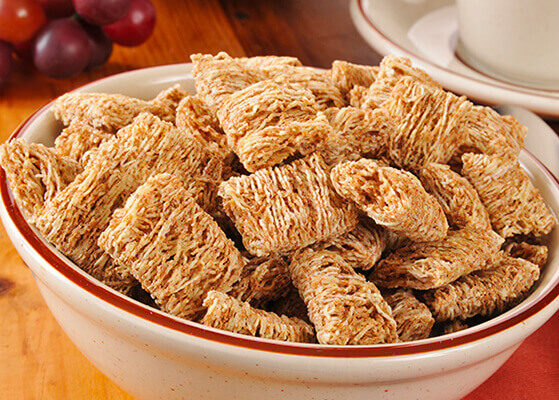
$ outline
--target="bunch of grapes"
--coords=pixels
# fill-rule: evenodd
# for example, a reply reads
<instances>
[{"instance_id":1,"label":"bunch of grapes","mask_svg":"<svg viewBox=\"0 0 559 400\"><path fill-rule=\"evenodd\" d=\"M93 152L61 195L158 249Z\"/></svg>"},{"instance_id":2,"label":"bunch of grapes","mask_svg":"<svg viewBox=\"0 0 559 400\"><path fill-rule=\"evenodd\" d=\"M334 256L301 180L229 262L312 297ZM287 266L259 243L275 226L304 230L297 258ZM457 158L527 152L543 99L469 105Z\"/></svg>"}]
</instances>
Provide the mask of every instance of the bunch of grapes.
<instances>
[{"instance_id":1,"label":"bunch of grapes","mask_svg":"<svg viewBox=\"0 0 559 400\"><path fill-rule=\"evenodd\" d=\"M87 69L102 65L107 61L113 51L113 43L125 46L136 46L146 41L153 31L155 24L155 8L150 0L0 0L0 86L7 81L13 66L13 52L23 59L31 61L39 71L52 78L67 78L72 77Z\"/></svg>"}]
</instances>

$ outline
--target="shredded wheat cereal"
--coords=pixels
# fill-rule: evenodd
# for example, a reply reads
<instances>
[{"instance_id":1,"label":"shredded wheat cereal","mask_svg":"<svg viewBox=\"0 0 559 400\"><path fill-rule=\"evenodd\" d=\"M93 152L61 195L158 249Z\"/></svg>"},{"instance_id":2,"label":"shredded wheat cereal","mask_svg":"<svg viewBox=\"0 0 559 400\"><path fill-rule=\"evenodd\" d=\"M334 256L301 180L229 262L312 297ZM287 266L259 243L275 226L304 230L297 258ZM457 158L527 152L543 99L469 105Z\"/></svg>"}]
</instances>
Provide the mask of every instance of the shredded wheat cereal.
<instances>
[{"instance_id":1,"label":"shredded wheat cereal","mask_svg":"<svg viewBox=\"0 0 559 400\"><path fill-rule=\"evenodd\" d=\"M297 253L293 256L289 268L293 282L307 306L310 319L315 326L318 342L322 344L343 345L353 345L397 342L396 324L392 316L390 308L374 284L355 272L343 259L340 255L326 250L318 251L308 249Z\"/></svg>"},{"instance_id":2,"label":"shredded wheat cereal","mask_svg":"<svg viewBox=\"0 0 559 400\"><path fill-rule=\"evenodd\" d=\"M416 241L441 240L446 234L448 226L443 210L436 200L426 192L417 178L412 174L406 171L380 165L373 160L361 159L340 164L333 168L331 175L334 186L340 195L355 202L362 210L378 224Z\"/></svg>"},{"instance_id":3,"label":"shredded wheat cereal","mask_svg":"<svg viewBox=\"0 0 559 400\"><path fill-rule=\"evenodd\" d=\"M223 201L223 208L233 221L237 229L241 233L245 247L252 254L259 256L292 251L342 234L352 229L357 224L357 209L337 195L332 186L326 166L317 153L308 157L279 167L264 169L250 175L231 178L220 185L219 194Z\"/></svg>"},{"instance_id":4,"label":"shredded wheat cereal","mask_svg":"<svg viewBox=\"0 0 559 400\"><path fill-rule=\"evenodd\" d=\"M294 342L304 342L311 343L315 342L314 337L314 330L312 326L305 322L295 317L279 316L273 312L269 312L252 307L248 304L218 291L209 291L204 301L204 305L208 309L201 322L205 325L233 332L257 337Z\"/></svg>"},{"instance_id":5,"label":"shredded wheat cereal","mask_svg":"<svg viewBox=\"0 0 559 400\"><path fill-rule=\"evenodd\" d=\"M89 151L97 148L102 143L114 137L114 134L96 128L90 125L84 120L76 119L71 121L70 125L63 129L61 133L55 140L55 150L61 155L72 159L79 162L83 165L87 164L88 156L84 155Z\"/></svg>"},{"instance_id":6,"label":"shredded wheat cereal","mask_svg":"<svg viewBox=\"0 0 559 400\"><path fill-rule=\"evenodd\" d=\"M132 123L118 132L115 138L102 144L89 161L82 173L63 190L58 192L43 208L37 218L36 222L38 230L61 251L87 272L97 277L104 275L105 264L109 259L97 245L97 238L108 224L112 212L123 204L127 197L151 175L164 172L174 173L183 181L186 188L193 194L203 207L211 211L215 204L216 190L221 178L221 163L215 155L210 153L188 134L150 114L140 114Z\"/></svg>"},{"instance_id":7,"label":"shredded wheat cereal","mask_svg":"<svg viewBox=\"0 0 559 400\"><path fill-rule=\"evenodd\" d=\"M365 110L353 107L345 107L340 109L336 108L329 108L325 112L329 122L333 129L322 147L319 151L328 165L334 165L344 161L357 160L363 156L370 158L380 158L387 153L389 137L394 134L395 126L383 109Z\"/></svg>"},{"instance_id":8,"label":"shredded wheat cereal","mask_svg":"<svg viewBox=\"0 0 559 400\"><path fill-rule=\"evenodd\" d=\"M442 287L426 293L423 297L431 310L437 321L442 321L459 319L463 320L477 315L488 316L503 312L523 299L539 276L539 267L523 259L510 257L501 254L489 267L472 273Z\"/></svg>"},{"instance_id":9,"label":"shredded wheat cereal","mask_svg":"<svg viewBox=\"0 0 559 400\"><path fill-rule=\"evenodd\" d=\"M458 97L453 94L440 89L435 90L410 78L403 78L392 90L389 98L382 106L395 121L397 126L396 134L389 138L389 155L392 161L400 167L419 172L423 166L430 162L447 163L455 152L465 139L466 132L463 128L473 104L464 97Z\"/></svg>"},{"instance_id":10,"label":"shredded wheat cereal","mask_svg":"<svg viewBox=\"0 0 559 400\"><path fill-rule=\"evenodd\" d=\"M510 242L505 244L503 249L506 254L514 258L519 258L524 259L542 268L544 267L547 261L548 255L548 247L544 245L538 245L532 244L525 242Z\"/></svg>"},{"instance_id":11,"label":"shredded wheat cereal","mask_svg":"<svg viewBox=\"0 0 559 400\"><path fill-rule=\"evenodd\" d=\"M541 196L531 182L529 177L517 160L513 161L496 156L467 153L462 156L463 163L462 174L473 184L489 214L493 229L505 238L520 234L531 234L538 236L548 234L556 223L556 219L546 206Z\"/></svg>"},{"instance_id":12,"label":"shredded wheat cereal","mask_svg":"<svg viewBox=\"0 0 559 400\"><path fill-rule=\"evenodd\" d=\"M27 143L25 139L15 139L0 146L0 163L5 172L13 193L26 218L33 223L45 202L49 201L75 179L82 170L81 165L69 158L59 154L53 149L38 143Z\"/></svg>"},{"instance_id":13,"label":"shredded wheat cereal","mask_svg":"<svg viewBox=\"0 0 559 400\"><path fill-rule=\"evenodd\" d=\"M485 267L487 262L499 249L504 240L493 231L484 231L465 229L455 231L449 231L447 236L442 240L430 242L412 243L405 247L401 247L380 261L374 269L369 278L378 285L382 287L393 288L399 287L417 289L428 289L440 287L478 269Z\"/></svg>"},{"instance_id":14,"label":"shredded wheat cereal","mask_svg":"<svg viewBox=\"0 0 559 400\"><path fill-rule=\"evenodd\" d=\"M417 299L411 290L403 289L398 289L382 293L385 300L391 308L393 317L397 325L397 329L399 340L404 342L422 339L429 337L430 333L435 321L428 307Z\"/></svg>"},{"instance_id":15,"label":"shredded wheat cereal","mask_svg":"<svg viewBox=\"0 0 559 400\"><path fill-rule=\"evenodd\" d=\"M220 105L217 115L223 129L226 134L228 144L238 156L241 162L248 171L254 172L262 168L273 166L296 154L306 155L316 150L319 146L331 133L332 129L324 114L320 113L312 93L307 89L292 85L280 85L272 81L263 81L231 95Z\"/></svg>"},{"instance_id":16,"label":"shredded wheat cereal","mask_svg":"<svg viewBox=\"0 0 559 400\"><path fill-rule=\"evenodd\" d=\"M78 119L86 121L90 125L100 130L113 133L132 122L137 115L144 112L151 113L166 121L173 122L175 118L175 110L180 100L186 93L180 87L176 86L161 93L151 101L146 101L118 94L94 93L68 93L55 100L51 108L56 118L61 120L65 125L69 125L73 120Z\"/></svg>"},{"instance_id":17,"label":"shredded wheat cereal","mask_svg":"<svg viewBox=\"0 0 559 400\"><path fill-rule=\"evenodd\" d=\"M221 230L215 221L196 204L195 199L185 188L182 181L170 174L159 174L149 179L130 196L121 210L113 215L108 226L99 237L99 245L135 277L146 291L150 293L162 310L183 318L194 319L201 316L204 310L202 304L204 297L209 290L229 290L239 278L245 263L240 253Z\"/></svg>"},{"instance_id":18,"label":"shredded wheat cereal","mask_svg":"<svg viewBox=\"0 0 559 400\"><path fill-rule=\"evenodd\" d=\"M488 213L475 190L468 180L452 170L448 165L433 163L429 163L421 170L420 179L427 191L434 196L442 207L449 223L454 229L467 228L486 230L491 229L491 224Z\"/></svg>"}]
</instances>

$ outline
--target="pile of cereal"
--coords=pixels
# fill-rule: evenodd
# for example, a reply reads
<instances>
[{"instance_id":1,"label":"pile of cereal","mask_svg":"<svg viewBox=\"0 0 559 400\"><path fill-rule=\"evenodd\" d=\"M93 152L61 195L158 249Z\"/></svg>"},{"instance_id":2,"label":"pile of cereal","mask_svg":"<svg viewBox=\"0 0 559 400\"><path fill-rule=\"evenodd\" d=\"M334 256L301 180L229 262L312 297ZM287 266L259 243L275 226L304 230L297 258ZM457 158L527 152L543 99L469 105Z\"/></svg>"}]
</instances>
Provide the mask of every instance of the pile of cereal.
<instances>
[{"instance_id":1,"label":"pile of cereal","mask_svg":"<svg viewBox=\"0 0 559 400\"><path fill-rule=\"evenodd\" d=\"M87 273L126 295L146 297L166 313L229 331L271 339L339 345L361 345L416 340L463 329L509 309L526 297L547 261L545 238L557 222L517 160L527 130L514 119L443 90L438 83L405 58L385 57L378 68L336 61L328 71L304 67L295 57L234 58L222 53L216 55L192 55L197 94L191 95L175 85L148 102L116 94L70 93L55 100L51 111L65 126L52 148L16 139L0 146L0 159L20 208L42 235Z\"/></svg>"}]
</instances>

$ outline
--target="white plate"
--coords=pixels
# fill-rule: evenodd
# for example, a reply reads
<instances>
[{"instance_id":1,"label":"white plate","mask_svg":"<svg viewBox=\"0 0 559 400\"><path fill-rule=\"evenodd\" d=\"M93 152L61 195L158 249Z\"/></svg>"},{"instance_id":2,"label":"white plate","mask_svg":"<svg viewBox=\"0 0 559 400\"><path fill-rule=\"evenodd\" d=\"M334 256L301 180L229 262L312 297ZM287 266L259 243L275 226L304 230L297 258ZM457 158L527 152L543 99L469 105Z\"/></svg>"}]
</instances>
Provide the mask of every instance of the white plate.
<instances>
[{"instance_id":1,"label":"white plate","mask_svg":"<svg viewBox=\"0 0 559 400\"><path fill-rule=\"evenodd\" d=\"M409 57L419 67L424 69L447 89L457 93L467 95L470 99L491 105L507 103L523 107L545 116L559 119L559 91L535 89L501 81L486 75L472 68L459 59L455 54L458 27L456 15L456 8L453 0L351 0L350 11L355 25L362 36L381 55L392 55Z\"/></svg>"}]
</instances>

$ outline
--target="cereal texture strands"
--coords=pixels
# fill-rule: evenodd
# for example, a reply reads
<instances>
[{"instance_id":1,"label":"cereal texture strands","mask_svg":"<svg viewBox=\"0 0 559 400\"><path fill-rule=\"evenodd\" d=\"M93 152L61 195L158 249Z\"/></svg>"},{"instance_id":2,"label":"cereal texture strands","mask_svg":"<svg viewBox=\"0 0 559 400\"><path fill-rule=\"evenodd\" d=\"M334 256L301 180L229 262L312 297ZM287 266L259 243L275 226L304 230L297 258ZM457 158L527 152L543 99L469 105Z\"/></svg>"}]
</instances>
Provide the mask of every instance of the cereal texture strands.
<instances>
[{"instance_id":1,"label":"cereal texture strands","mask_svg":"<svg viewBox=\"0 0 559 400\"><path fill-rule=\"evenodd\" d=\"M429 292L423 297L438 321L452 320L459 319L464 320L476 315L487 316L502 312L523 299L532 285L539 277L540 272L538 266L522 259L509 257L501 254L489 267L472 273L442 287Z\"/></svg>"},{"instance_id":2,"label":"cereal texture strands","mask_svg":"<svg viewBox=\"0 0 559 400\"><path fill-rule=\"evenodd\" d=\"M378 224L416 241L430 241L439 240L445 237L448 227L447 221L441 206L432 196L427 193L417 178L407 171L381 165L373 160L363 159L358 161L339 164L332 171L332 182L340 195L352 201Z\"/></svg>"},{"instance_id":3,"label":"cereal texture strands","mask_svg":"<svg viewBox=\"0 0 559 400\"><path fill-rule=\"evenodd\" d=\"M231 178L220 185L219 194L223 201L223 207L243 237L243 242L247 250L254 255L261 256L276 253L283 253L299 249L320 241L338 236L352 229L357 223L357 210L334 191L327 168L320 156L316 153L308 157L279 167L264 169L250 175Z\"/></svg>"},{"instance_id":4,"label":"cereal texture strands","mask_svg":"<svg viewBox=\"0 0 559 400\"><path fill-rule=\"evenodd\" d=\"M311 343L315 342L314 337L314 330L311 325L295 317L280 316L274 313L254 308L248 304L218 291L209 291L204 301L204 306L207 307L207 311L202 320L205 325L237 333L245 334L257 337L294 342L304 342Z\"/></svg>"},{"instance_id":5,"label":"cereal texture strands","mask_svg":"<svg viewBox=\"0 0 559 400\"><path fill-rule=\"evenodd\" d=\"M383 298L380 292L372 282L368 282L363 276L358 274L344 260L340 255L326 250L318 251L307 249L295 254L289 267L294 284L308 308L309 317L315 327L318 341L322 344L347 345L390 343L397 341L396 323L393 318L390 307Z\"/></svg>"},{"instance_id":6,"label":"cereal texture strands","mask_svg":"<svg viewBox=\"0 0 559 400\"><path fill-rule=\"evenodd\" d=\"M152 296L163 310L177 316L192 319L200 317L204 310L202 303L206 293L210 290L228 291L240 277L245 264L243 257L221 230L217 224L196 202L194 197L184 187L183 182L170 174L160 174L149 179L130 196L123 208L114 213L108 226L99 238L99 245L134 276Z\"/></svg>"},{"instance_id":7,"label":"cereal texture strands","mask_svg":"<svg viewBox=\"0 0 559 400\"><path fill-rule=\"evenodd\" d=\"M0 146L0 163L6 174L12 191L18 203L29 222L34 222L45 203L51 200L59 192L68 186L82 170L82 166L72 159L59 154L53 149L38 143L29 143L24 139L15 139L10 142L5 143Z\"/></svg>"}]
</instances>

